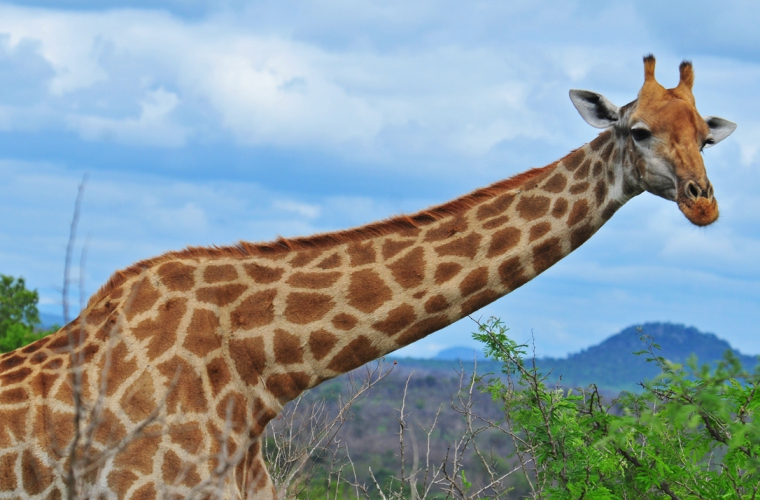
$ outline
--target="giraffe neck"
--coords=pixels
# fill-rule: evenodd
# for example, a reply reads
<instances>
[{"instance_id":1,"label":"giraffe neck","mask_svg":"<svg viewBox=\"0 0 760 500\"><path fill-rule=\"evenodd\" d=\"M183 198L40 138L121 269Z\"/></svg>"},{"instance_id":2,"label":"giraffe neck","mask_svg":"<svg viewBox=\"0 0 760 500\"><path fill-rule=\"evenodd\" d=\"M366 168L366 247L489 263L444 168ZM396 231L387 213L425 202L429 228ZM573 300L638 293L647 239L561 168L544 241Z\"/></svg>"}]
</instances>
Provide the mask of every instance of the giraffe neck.
<instances>
[{"instance_id":1,"label":"giraffe neck","mask_svg":"<svg viewBox=\"0 0 760 500\"><path fill-rule=\"evenodd\" d=\"M354 339L330 362L322 376L331 376L331 371L341 372L407 345L466 316L523 285L576 249L596 232L622 205L640 191L631 188L625 172L621 145L617 144L614 131L607 131L588 144L557 162L517 177L517 182L507 181L490 186L488 199L470 203L481 191L450 202L451 214L404 237L385 235L362 243L378 256L366 270L353 271L352 278L363 272L364 283L356 279L356 290L363 288L374 297L377 305L369 307L350 331ZM349 287L348 304L350 310L352 293Z\"/></svg>"},{"instance_id":2,"label":"giraffe neck","mask_svg":"<svg viewBox=\"0 0 760 500\"><path fill-rule=\"evenodd\" d=\"M527 172L420 213L341 232L263 244L240 243L237 247L210 249L199 248L168 254L136 265L116 275L89 303L90 314L106 314L115 294L121 295L131 331L141 332L140 321L167 322L167 333L148 344L148 362L173 343L231 365L244 393L264 380L274 407L298 395L303 390L413 342L456 321L528 282L586 241L635 191L625 188L622 148L609 130L590 143L551 165ZM179 305L169 315L170 304ZM150 352L155 342L157 354Z\"/></svg>"}]
</instances>

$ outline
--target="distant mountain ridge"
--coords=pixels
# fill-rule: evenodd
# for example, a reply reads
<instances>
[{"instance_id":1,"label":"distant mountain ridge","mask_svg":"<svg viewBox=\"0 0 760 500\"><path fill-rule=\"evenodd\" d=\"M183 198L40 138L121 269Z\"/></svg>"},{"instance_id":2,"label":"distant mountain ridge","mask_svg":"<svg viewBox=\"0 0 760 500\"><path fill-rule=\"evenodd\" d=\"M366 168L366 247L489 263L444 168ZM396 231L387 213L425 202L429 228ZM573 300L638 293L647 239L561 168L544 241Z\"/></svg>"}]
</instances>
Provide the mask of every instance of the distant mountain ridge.
<instances>
[{"instance_id":1,"label":"distant mountain ridge","mask_svg":"<svg viewBox=\"0 0 760 500\"><path fill-rule=\"evenodd\" d=\"M551 373L550 380L555 381L560 378L563 386L583 386L593 383L611 390L635 390L638 382L655 377L660 372L655 364L646 362L647 355L637 356L631 353L646 349L646 344L640 340L643 335L650 335L661 348L654 353L674 362L683 363L694 353L701 364L719 361L727 350L731 350L746 368L752 370L758 364L758 357L742 354L726 341L711 333L704 333L693 327L672 323L652 322L626 328L598 344L563 358L537 358L536 363L542 373ZM472 363L476 349L471 347L452 347L442 351L433 359L437 362L456 360ZM478 352L478 362L482 364L484 360L483 353Z\"/></svg>"}]
</instances>

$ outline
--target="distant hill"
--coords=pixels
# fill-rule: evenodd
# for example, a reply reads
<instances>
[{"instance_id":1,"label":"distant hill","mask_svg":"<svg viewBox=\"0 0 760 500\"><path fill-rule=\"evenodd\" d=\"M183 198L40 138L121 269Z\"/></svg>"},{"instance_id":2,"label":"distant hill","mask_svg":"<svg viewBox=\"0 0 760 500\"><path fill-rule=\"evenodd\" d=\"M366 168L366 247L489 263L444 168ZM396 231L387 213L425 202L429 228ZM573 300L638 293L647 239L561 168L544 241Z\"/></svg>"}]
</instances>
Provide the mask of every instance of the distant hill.
<instances>
[{"instance_id":1,"label":"distant hill","mask_svg":"<svg viewBox=\"0 0 760 500\"><path fill-rule=\"evenodd\" d=\"M536 363L542 373L550 373L552 383L560 378L563 386L584 386L593 383L609 391L636 390L638 382L655 377L660 372L655 364L646 362L646 355L638 356L631 353L643 350L647 346L639 339L645 334L650 335L661 348L657 354L675 362L684 363L693 353L697 356L700 363L711 363L721 359L725 351L732 350L747 369L753 369L758 362L757 357L743 354L732 348L730 344L711 333L703 333L693 327L669 323L646 323L639 326L631 326L608 338L599 344L563 358L537 358ZM447 365L452 367L461 365L471 371L474 355L478 358L479 372L500 370L498 364L485 360L482 353L473 347L452 347L442 351L431 360L404 360L406 366L414 365L421 369L439 369Z\"/></svg>"},{"instance_id":2,"label":"distant hill","mask_svg":"<svg viewBox=\"0 0 760 500\"><path fill-rule=\"evenodd\" d=\"M538 358L537 363L543 372L551 370L554 377L562 376L563 385L582 386L591 383L603 384L607 389L624 390L636 389L637 382L655 377L660 371L655 364L646 362L646 355L636 356L631 353L645 349L645 345L640 339L644 333L654 338L654 342L662 347L656 354L674 362L683 363L694 353L701 364L711 363L721 359L725 351L730 350L734 352L746 368L753 369L758 362L756 356L745 355L732 348L728 342L711 333L703 333L693 327L668 323L647 323L642 325L629 327L599 344L564 358Z\"/></svg>"}]
</instances>

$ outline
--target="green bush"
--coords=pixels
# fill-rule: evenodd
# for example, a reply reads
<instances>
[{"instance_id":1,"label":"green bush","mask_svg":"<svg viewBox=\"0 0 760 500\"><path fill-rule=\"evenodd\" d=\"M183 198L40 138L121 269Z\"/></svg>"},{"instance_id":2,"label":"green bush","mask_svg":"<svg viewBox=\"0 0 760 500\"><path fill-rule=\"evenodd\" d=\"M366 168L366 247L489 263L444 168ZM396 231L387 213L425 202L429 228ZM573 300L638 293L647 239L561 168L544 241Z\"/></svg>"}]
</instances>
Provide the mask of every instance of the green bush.
<instances>
[{"instance_id":1,"label":"green bush","mask_svg":"<svg viewBox=\"0 0 760 500\"><path fill-rule=\"evenodd\" d=\"M27 289L23 278L16 278L0 274L0 352L8 352L24 346L58 330L57 325L47 330L39 328L40 320L37 305L39 298L37 291Z\"/></svg>"},{"instance_id":2,"label":"green bush","mask_svg":"<svg viewBox=\"0 0 760 500\"><path fill-rule=\"evenodd\" d=\"M642 338L647 348L639 353L660 368L661 374L651 382L642 383L642 394L624 393L607 404L595 386L577 391L545 386L546 377L524 358L527 346L519 345L506 336L507 330L499 320L493 318L481 326L473 338L483 343L487 357L503 363L503 376L480 378L480 387L503 407L506 431L513 439L519 461L534 498L585 499L663 498L679 499L756 498L760 487L760 423L756 420L760 399L760 370L749 374L730 351L716 366L699 366L693 357L685 366L671 363L654 353L659 347L646 334Z\"/></svg>"}]
</instances>

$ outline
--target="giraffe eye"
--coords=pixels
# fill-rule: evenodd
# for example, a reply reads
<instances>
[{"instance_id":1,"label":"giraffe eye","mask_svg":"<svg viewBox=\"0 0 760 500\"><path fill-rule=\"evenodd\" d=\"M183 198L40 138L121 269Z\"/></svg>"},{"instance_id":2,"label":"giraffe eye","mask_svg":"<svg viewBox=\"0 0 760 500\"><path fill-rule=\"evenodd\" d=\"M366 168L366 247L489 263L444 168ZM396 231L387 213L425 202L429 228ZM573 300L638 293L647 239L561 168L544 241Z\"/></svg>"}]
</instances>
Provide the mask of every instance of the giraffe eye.
<instances>
[{"instance_id":1,"label":"giraffe eye","mask_svg":"<svg viewBox=\"0 0 760 500\"><path fill-rule=\"evenodd\" d=\"M638 142L644 141L652 136L652 134L649 130L641 128L635 128L631 130L631 134L634 140Z\"/></svg>"}]
</instances>

